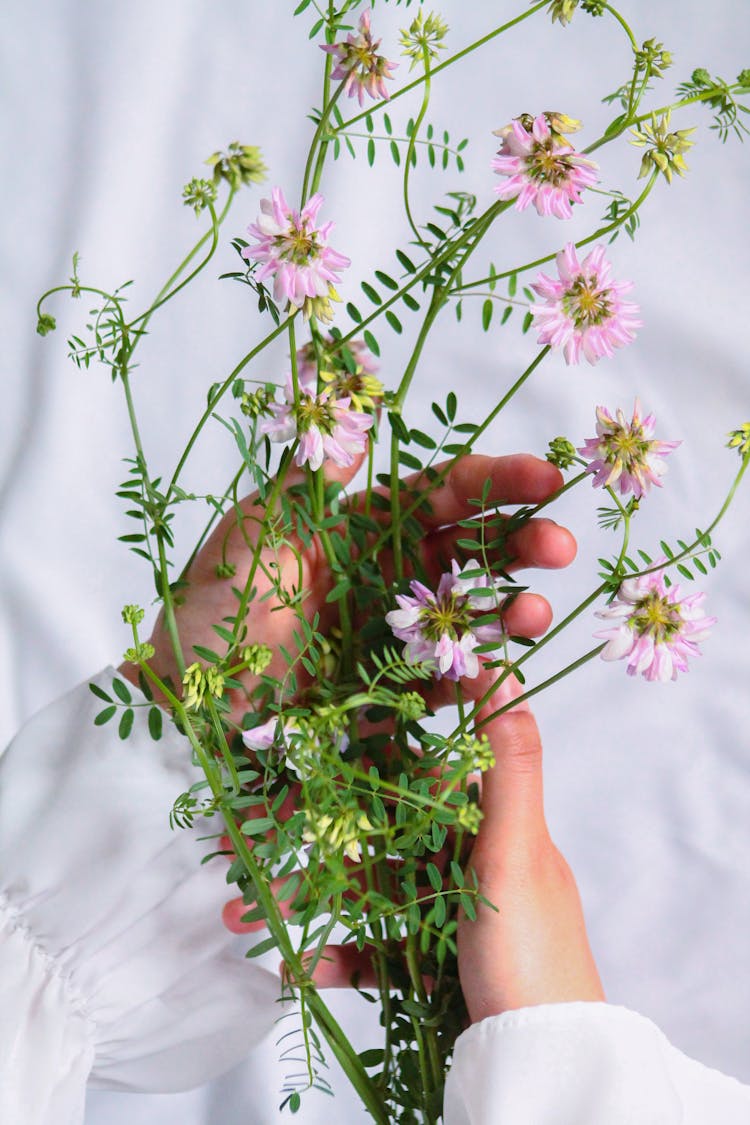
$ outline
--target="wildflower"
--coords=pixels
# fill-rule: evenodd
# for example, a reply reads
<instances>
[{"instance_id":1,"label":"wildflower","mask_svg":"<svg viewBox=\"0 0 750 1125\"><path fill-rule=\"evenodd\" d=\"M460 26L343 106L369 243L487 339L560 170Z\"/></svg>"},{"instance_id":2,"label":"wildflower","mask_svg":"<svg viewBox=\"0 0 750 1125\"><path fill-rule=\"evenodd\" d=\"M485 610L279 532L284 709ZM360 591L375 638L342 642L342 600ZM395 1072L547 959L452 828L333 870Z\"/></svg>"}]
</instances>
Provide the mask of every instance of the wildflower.
<instances>
[{"instance_id":1,"label":"wildflower","mask_svg":"<svg viewBox=\"0 0 750 1125\"><path fill-rule=\"evenodd\" d=\"M484 574L473 577L477 567L472 563L462 570L454 559L451 572L442 574L436 594L414 579L410 584L412 595L396 595L399 608L386 614L385 619L397 638L406 642L406 655L409 660L434 666L436 676L456 681L462 677L475 678L479 672L479 660L474 650L479 645L500 643L503 636L501 621L479 625L473 624L477 615L499 609L503 599L497 589L502 581ZM471 590L487 590L487 595L471 594Z\"/></svg>"},{"instance_id":2,"label":"wildflower","mask_svg":"<svg viewBox=\"0 0 750 1125\"><path fill-rule=\"evenodd\" d=\"M318 192L308 200L301 212L290 208L280 188L276 187L272 191L271 199L262 199L259 219L248 228L248 233L257 243L242 249L242 256L248 260L261 262L256 278L261 281L270 276L274 276L274 296L277 301L287 301L291 309L303 309L307 316L314 311L319 315L332 299L338 299L335 289L341 271L350 265L350 260L329 246L326 241L334 224L330 222L316 227L317 216L324 199Z\"/></svg>"},{"instance_id":3,"label":"wildflower","mask_svg":"<svg viewBox=\"0 0 750 1125\"><path fill-rule=\"evenodd\" d=\"M360 15L358 33L349 33L345 41L336 44L324 45L320 48L333 56L336 64L330 75L335 80L342 79L344 92L350 97L357 96L360 106L364 104L365 92L373 99L380 97L388 100L389 94L384 82L393 78L392 71L399 65L389 62L384 56L377 53L381 40L374 41L370 25L371 12L367 10Z\"/></svg>"},{"instance_id":4,"label":"wildflower","mask_svg":"<svg viewBox=\"0 0 750 1125\"><path fill-rule=\"evenodd\" d=\"M732 431L728 434L729 439L728 448L732 448L737 449L739 456L743 458L750 454L750 422L745 422L739 429Z\"/></svg>"},{"instance_id":5,"label":"wildflower","mask_svg":"<svg viewBox=\"0 0 750 1125\"><path fill-rule=\"evenodd\" d=\"M596 163L576 152L559 130L561 115L541 114L532 120L527 114L497 132L504 143L491 165L494 172L508 178L494 189L502 200L516 199L516 210L523 211L532 203L540 215L553 215L562 219L572 217L572 203L581 203L581 192L598 181ZM558 128L553 131L549 118L554 120Z\"/></svg>"},{"instance_id":6,"label":"wildflower","mask_svg":"<svg viewBox=\"0 0 750 1125\"><path fill-rule=\"evenodd\" d=\"M339 466L351 466L356 457L366 450L367 434L373 423L373 417L353 409L349 397L336 398L329 390L316 394L316 376L313 369L301 371L298 378L299 396L295 403L292 375L288 377L285 388L286 402L272 403L267 407L272 417L261 424L261 432L267 434L272 441L280 442L298 438L299 442L294 462L299 466L307 464L314 470L319 469L326 457Z\"/></svg>"},{"instance_id":7,"label":"wildflower","mask_svg":"<svg viewBox=\"0 0 750 1125\"><path fill-rule=\"evenodd\" d=\"M600 655L606 661L626 659L628 675L642 674L646 680L664 682L676 679L678 672L688 671L688 657L701 655L697 643L705 638L717 618L706 616L701 608L706 594L699 592L682 598L679 584L666 586L663 569L622 581L613 603L595 615L613 624L593 635L608 642Z\"/></svg>"},{"instance_id":8,"label":"wildflower","mask_svg":"<svg viewBox=\"0 0 750 1125\"><path fill-rule=\"evenodd\" d=\"M649 76L656 78L662 78L664 70L672 66L673 60L671 52L665 49L662 43L653 38L644 41L641 49L635 51L635 62L639 72L648 72Z\"/></svg>"},{"instance_id":9,"label":"wildflower","mask_svg":"<svg viewBox=\"0 0 750 1125\"><path fill-rule=\"evenodd\" d=\"M651 123L645 122L641 124L640 130L632 130L633 143L636 147L645 148L638 177L643 178L654 169L663 174L667 182L671 184L674 172L683 177L689 169L682 156L695 143L688 139L694 128L669 132L670 113L666 112L658 122L653 117Z\"/></svg>"},{"instance_id":10,"label":"wildflower","mask_svg":"<svg viewBox=\"0 0 750 1125\"><path fill-rule=\"evenodd\" d=\"M311 810L306 810L307 827L303 829L302 838L306 843L317 844L324 853L330 855L341 851L353 862L358 862L362 853L360 837L363 832L372 831L373 827L364 811L355 808L343 809L336 818L326 814L319 815Z\"/></svg>"},{"instance_id":11,"label":"wildflower","mask_svg":"<svg viewBox=\"0 0 750 1125\"><path fill-rule=\"evenodd\" d=\"M401 31L400 40L404 54L412 59L410 70L419 62L423 61L426 54L427 60L437 58L439 50L446 49L443 41L449 30L448 25L440 16L432 12L424 19L421 9L409 27Z\"/></svg>"},{"instance_id":12,"label":"wildflower","mask_svg":"<svg viewBox=\"0 0 750 1125\"><path fill-rule=\"evenodd\" d=\"M597 436L586 441L578 451L589 462L585 472L594 475L594 487L607 487L618 486L621 494L631 493L638 500L654 485L661 486L660 478L666 471L664 458L680 445L679 441L667 442L653 439L655 417L652 413L642 419L640 403L636 398L631 422L627 421L622 410L618 409L615 418L602 406L597 406Z\"/></svg>"},{"instance_id":13,"label":"wildflower","mask_svg":"<svg viewBox=\"0 0 750 1125\"><path fill-rule=\"evenodd\" d=\"M384 391L383 383L376 377L377 365L363 341L350 340L342 347L331 337L322 339L319 353L311 342L298 350L297 357L300 376L308 379L319 374L322 381L335 398L348 398L356 411L363 412L374 411L382 400Z\"/></svg>"},{"instance_id":14,"label":"wildflower","mask_svg":"<svg viewBox=\"0 0 750 1125\"><path fill-rule=\"evenodd\" d=\"M634 329L642 324L637 318L638 306L622 298L632 287L632 282L616 282L611 280L611 267L605 256L605 247L599 243L583 261L579 262L574 244L570 243L557 256L558 280L541 273L532 287L547 303L532 307L532 313L541 330L537 342L562 350L567 364L579 363L582 356L593 365L603 356L611 356L616 349L634 340Z\"/></svg>"}]
</instances>

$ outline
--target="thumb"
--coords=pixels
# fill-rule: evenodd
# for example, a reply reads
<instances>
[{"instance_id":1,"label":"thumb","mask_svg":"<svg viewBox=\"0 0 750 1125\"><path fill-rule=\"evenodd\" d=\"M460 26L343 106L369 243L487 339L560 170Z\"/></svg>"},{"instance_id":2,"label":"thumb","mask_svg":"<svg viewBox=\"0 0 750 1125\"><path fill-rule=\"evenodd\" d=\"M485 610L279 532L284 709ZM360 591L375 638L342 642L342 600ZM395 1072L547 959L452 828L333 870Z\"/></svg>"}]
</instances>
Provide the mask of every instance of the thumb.
<instances>
[{"instance_id":1,"label":"thumb","mask_svg":"<svg viewBox=\"0 0 750 1125\"><path fill-rule=\"evenodd\" d=\"M487 735L495 758L495 766L484 775L482 786L482 809L484 817L480 839L490 837L487 842L492 849L504 843L512 845L547 832L543 799L542 745L536 722L526 702L495 716L499 708L505 707L523 691L514 676L509 676L478 713L480 732Z\"/></svg>"}]
</instances>

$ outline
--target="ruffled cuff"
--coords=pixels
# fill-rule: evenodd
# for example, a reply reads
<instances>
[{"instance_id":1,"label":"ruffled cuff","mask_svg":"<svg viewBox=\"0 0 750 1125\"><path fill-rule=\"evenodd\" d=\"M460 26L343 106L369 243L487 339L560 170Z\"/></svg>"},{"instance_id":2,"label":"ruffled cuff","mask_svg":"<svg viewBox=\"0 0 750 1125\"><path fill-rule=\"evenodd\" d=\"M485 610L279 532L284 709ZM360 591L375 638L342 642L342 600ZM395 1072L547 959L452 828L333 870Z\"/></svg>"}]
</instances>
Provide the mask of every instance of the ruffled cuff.
<instances>
[{"instance_id":1,"label":"ruffled cuff","mask_svg":"<svg viewBox=\"0 0 750 1125\"><path fill-rule=\"evenodd\" d=\"M478 1022L459 1037L446 1087L445 1125L595 1125L716 1125L746 1125L750 1118L750 1088L681 1054L649 1019L623 1008L602 1003L577 1002L520 1009Z\"/></svg>"},{"instance_id":2,"label":"ruffled cuff","mask_svg":"<svg viewBox=\"0 0 750 1125\"><path fill-rule=\"evenodd\" d=\"M48 1105L34 1116L24 1108L0 1113L1 1120L60 1124L79 1119L52 1109L59 1094L68 1108L82 1100L81 1084L89 1070L91 1084L105 1088L174 1091L197 1085L233 1066L270 1029L277 1014L279 979L233 952L233 940L221 923L221 908L227 897L226 864L221 858L200 865L209 846L195 838L218 830L217 821L197 823L195 831L170 830L168 816L175 797L198 779L187 741L168 723L161 741L153 742L147 731L147 707L136 707L133 733L120 741L115 721L97 728L92 719L102 706L85 684L31 719L0 761L0 982L5 997L0 1018L0 1100L0 1106L26 1106L29 1097ZM114 672L110 668L93 680L108 691ZM146 701L132 688L135 704Z\"/></svg>"}]
</instances>

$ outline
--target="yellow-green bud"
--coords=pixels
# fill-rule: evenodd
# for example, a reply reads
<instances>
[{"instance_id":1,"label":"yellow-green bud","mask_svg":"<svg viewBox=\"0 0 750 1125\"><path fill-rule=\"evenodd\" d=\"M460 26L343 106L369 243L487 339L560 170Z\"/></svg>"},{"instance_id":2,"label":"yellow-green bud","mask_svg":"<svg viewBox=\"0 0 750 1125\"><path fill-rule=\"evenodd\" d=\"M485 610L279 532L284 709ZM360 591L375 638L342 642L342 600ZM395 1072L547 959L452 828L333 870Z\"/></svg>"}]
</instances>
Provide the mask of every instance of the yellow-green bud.
<instances>
[{"instance_id":1,"label":"yellow-green bud","mask_svg":"<svg viewBox=\"0 0 750 1125\"><path fill-rule=\"evenodd\" d=\"M122 612L122 619L126 624L137 625L143 620L145 613L144 609L134 604L128 604L123 607Z\"/></svg>"}]
</instances>

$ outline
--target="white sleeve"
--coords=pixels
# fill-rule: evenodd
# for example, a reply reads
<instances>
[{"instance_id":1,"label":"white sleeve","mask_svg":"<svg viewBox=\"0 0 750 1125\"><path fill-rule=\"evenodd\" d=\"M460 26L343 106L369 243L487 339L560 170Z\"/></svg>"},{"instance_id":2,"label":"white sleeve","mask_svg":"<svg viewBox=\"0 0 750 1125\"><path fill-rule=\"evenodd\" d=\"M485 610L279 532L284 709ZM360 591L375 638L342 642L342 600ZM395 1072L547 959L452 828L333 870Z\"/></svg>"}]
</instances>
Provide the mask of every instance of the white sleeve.
<instances>
[{"instance_id":1,"label":"white sleeve","mask_svg":"<svg viewBox=\"0 0 750 1125\"><path fill-rule=\"evenodd\" d=\"M196 831L169 829L168 817L174 798L197 779L187 741L167 722L162 740L154 743L146 729L147 708L136 708L133 734L124 742L118 738L116 721L95 728L92 717L105 705L83 685L30 720L0 760L0 1121L28 1125L77 1125L82 1120L85 1083L112 1089L163 1092L192 1088L231 1067L271 1028L278 1014L279 980L232 951L232 937L221 924L221 906L230 897L223 858L200 864L212 843L196 843L196 836L219 831L218 820L203 822ZM111 669L95 678L107 691L114 675Z\"/></svg>"},{"instance_id":2,"label":"white sleeve","mask_svg":"<svg viewBox=\"0 0 750 1125\"><path fill-rule=\"evenodd\" d=\"M525 1008L486 1019L472 1026L458 1038L445 1096L445 1125L645 1125L747 1125L750 1120L750 1088L681 1054L649 1019L623 1008L603 1003L578 1002Z\"/></svg>"}]
</instances>

